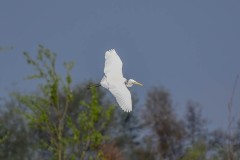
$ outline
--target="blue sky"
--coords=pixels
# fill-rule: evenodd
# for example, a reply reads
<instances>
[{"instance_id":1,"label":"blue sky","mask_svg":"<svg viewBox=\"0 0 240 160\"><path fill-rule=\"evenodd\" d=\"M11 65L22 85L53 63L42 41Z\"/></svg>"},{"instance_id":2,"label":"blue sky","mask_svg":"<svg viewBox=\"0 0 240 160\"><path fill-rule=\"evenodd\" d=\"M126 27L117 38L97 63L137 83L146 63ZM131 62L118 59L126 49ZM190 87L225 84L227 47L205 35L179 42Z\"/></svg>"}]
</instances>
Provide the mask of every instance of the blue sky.
<instances>
[{"instance_id":1,"label":"blue sky","mask_svg":"<svg viewBox=\"0 0 240 160\"><path fill-rule=\"evenodd\" d=\"M104 54L107 49L115 48L123 61L125 77L135 79L144 84L144 88L136 87L132 89L142 100L149 89L154 86L162 86L169 90L172 95L173 103L178 112L183 113L186 101L190 99L201 104L204 116L210 121L210 127L216 128L220 127L227 128L227 108L236 75L239 74L240 64L240 2L236 0L228 1L220 0L204 1L161 1L157 0L149 1L140 0L136 1L120 1L112 0L90 1L48 1L44 0L40 1L0 1L0 47L14 46L12 50L0 52L0 95L5 97L8 92L13 90L30 91L34 89L35 83L22 80L27 75L32 73L32 69L26 64L22 55L23 51L28 51L32 56L36 54L38 43L58 53L58 61L60 67L63 61L74 60L76 64L73 72L74 84L90 79L98 82L103 74ZM234 116L240 118L240 84L237 85L233 106ZM145 102L141 100L139 106ZM63 68L59 67L61 73Z\"/></svg>"}]
</instances>

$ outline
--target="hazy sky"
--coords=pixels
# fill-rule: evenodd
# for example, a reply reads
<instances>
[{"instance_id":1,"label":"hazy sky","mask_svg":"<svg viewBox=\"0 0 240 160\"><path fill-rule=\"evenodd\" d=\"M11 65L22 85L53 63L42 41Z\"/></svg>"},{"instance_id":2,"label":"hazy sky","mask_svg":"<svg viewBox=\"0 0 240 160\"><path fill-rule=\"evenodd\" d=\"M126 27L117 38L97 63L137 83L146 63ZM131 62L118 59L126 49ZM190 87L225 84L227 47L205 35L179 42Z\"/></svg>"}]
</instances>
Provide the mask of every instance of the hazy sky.
<instances>
[{"instance_id":1,"label":"hazy sky","mask_svg":"<svg viewBox=\"0 0 240 160\"><path fill-rule=\"evenodd\" d=\"M99 81L103 75L104 59L104 54L107 49L115 48L123 61L125 77L135 79L144 84L144 88L136 87L132 89L143 99L150 87L157 86L162 86L170 91L174 105L178 112L183 112L187 100L191 99L201 104L204 116L208 118L211 128L226 127L227 117L227 106L232 90L235 78L240 70L240 1L236 0L229 1L223 0L179 1L144 0L126 1L109 0L81 1L77 0L67 1L62 0L56 1L47 1L13 0L0 2L0 47L14 46L13 50L0 52L0 96L5 96L8 92L13 90L30 91L34 89L34 83L23 81L24 77L32 72L31 68L26 64L22 55L23 51L27 51L33 55L37 54L37 45L41 44L58 54L58 61L60 67L63 61L74 60L76 64L73 73L74 83L78 83L88 79ZM237 87L233 105L235 117L240 117L240 80ZM143 105L144 99L138 104ZM63 68L59 68L61 73Z\"/></svg>"}]
</instances>

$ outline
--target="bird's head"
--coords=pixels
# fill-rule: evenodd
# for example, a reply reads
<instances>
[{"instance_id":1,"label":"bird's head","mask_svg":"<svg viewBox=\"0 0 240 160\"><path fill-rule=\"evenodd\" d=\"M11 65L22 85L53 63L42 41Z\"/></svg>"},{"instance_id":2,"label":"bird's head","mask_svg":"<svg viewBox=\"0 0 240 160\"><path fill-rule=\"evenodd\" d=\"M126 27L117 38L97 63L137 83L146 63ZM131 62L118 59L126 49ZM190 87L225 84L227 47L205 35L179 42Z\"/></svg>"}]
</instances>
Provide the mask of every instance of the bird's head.
<instances>
[{"instance_id":1,"label":"bird's head","mask_svg":"<svg viewBox=\"0 0 240 160\"><path fill-rule=\"evenodd\" d=\"M127 88L128 87L132 87L133 85L133 84L141 86L144 86L142 84L132 79L129 79L126 83Z\"/></svg>"}]
</instances>

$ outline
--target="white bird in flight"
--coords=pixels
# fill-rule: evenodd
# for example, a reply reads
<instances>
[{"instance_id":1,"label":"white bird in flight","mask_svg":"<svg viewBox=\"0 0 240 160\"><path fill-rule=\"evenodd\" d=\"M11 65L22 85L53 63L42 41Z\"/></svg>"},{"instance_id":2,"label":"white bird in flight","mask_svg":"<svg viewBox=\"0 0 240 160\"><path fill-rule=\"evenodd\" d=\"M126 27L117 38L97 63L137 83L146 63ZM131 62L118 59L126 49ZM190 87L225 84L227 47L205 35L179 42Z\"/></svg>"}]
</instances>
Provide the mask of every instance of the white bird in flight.
<instances>
[{"instance_id":1,"label":"white bird in flight","mask_svg":"<svg viewBox=\"0 0 240 160\"><path fill-rule=\"evenodd\" d=\"M116 99L116 100L119 105L123 110L123 111L128 112L132 111L132 103L131 94L127 87L132 87L134 83L135 84L138 85L143 86L142 84L132 79L127 80L127 79L123 77L122 68L122 62L120 58L114 49L111 49L105 53L105 61L104 74L105 74L100 83L98 86L102 85L101 86L109 90L113 95Z\"/></svg>"}]
</instances>

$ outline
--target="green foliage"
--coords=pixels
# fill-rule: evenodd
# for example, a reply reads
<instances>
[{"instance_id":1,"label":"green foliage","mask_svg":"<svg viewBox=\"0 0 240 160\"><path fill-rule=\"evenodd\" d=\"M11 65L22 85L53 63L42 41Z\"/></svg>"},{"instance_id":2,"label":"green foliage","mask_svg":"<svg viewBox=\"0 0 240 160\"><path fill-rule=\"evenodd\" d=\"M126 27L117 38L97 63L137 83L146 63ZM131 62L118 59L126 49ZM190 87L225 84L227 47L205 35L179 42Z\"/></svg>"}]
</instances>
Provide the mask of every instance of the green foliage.
<instances>
[{"instance_id":1,"label":"green foliage","mask_svg":"<svg viewBox=\"0 0 240 160\"><path fill-rule=\"evenodd\" d=\"M2 123L0 126L0 144L4 142L5 140L6 142L6 140L9 136L9 132L7 132Z\"/></svg>"},{"instance_id":2,"label":"green foliage","mask_svg":"<svg viewBox=\"0 0 240 160\"><path fill-rule=\"evenodd\" d=\"M64 81L59 74L56 73L55 63L56 59L56 54L52 53L49 49L45 49L43 46L39 46L38 54L36 59L31 58L27 52L24 53L27 62L34 68L36 73L32 75L27 77L27 79L40 79L44 82L40 86L40 94L28 94L24 95L20 94L14 94L17 98L28 110L24 114L29 121L29 123L35 130L39 134L43 134L45 138L41 138L41 142L40 146L47 149L52 152L54 157L58 157L55 159L63 159L65 156L65 152L66 146L63 140L64 122L66 118L66 114L68 109L68 104L71 100L71 96L70 85L69 81ZM60 103L60 93L62 93L65 98L64 103ZM68 77L71 68L67 68Z\"/></svg>"},{"instance_id":3,"label":"green foliage","mask_svg":"<svg viewBox=\"0 0 240 160\"><path fill-rule=\"evenodd\" d=\"M95 156L89 151L93 151L107 138L103 135L103 131L110 121L113 111L113 107L104 108L101 104L100 106L98 94L95 88L92 88L91 92L92 96L90 102L81 101L76 105L72 106L78 95L74 94L71 89L72 80L70 72L74 65L73 61L69 63L64 63L66 70L66 75L64 79L56 70L56 54L47 49L42 46L39 46L38 54L36 59L31 58L27 52L23 53L28 64L34 68L36 73L27 77L27 79L38 79L42 81L39 92L35 94L25 94L15 93L15 97L27 108L26 111L22 112L24 114L33 130L37 133L39 138L40 138L38 146L49 153L50 157L44 157L61 160L66 159L83 159L86 157ZM77 116L71 116L69 111L71 107L78 108Z\"/></svg>"},{"instance_id":4,"label":"green foliage","mask_svg":"<svg viewBox=\"0 0 240 160\"><path fill-rule=\"evenodd\" d=\"M86 151L93 151L98 150L99 146L107 139L107 137L103 135L104 130L106 129L110 122L114 110L113 106L111 106L106 109L104 109L102 105L100 105L98 94L96 90L96 88L91 88L91 91L92 95L90 103L86 103L85 101L81 101L79 105L80 105L81 109L77 117L77 121L74 122L74 120L72 117L68 116L67 124L70 129L71 134L71 138L69 139L72 143L76 143L79 148L82 148L74 153L83 159L84 159L85 156L89 158L89 155L86 154ZM98 156L101 155L101 151L98 151ZM76 148L75 144L73 147Z\"/></svg>"},{"instance_id":5,"label":"green foliage","mask_svg":"<svg viewBox=\"0 0 240 160\"><path fill-rule=\"evenodd\" d=\"M2 104L0 109L4 108L0 115L0 159L13 160L37 159L68 160L93 160L97 159L106 160L116 160L129 159L133 160L150 159L167 159L190 160L214 160L237 159L240 155L240 120L235 131L230 134L222 130L216 130L210 134L204 129L207 121L201 115L201 110L197 103L187 102L187 111L184 119L179 119L175 113L170 93L163 88L154 88L148 92L144 110L141 108L135 108L133 112L129 113L125 113L119 108L113 118L114 108L105 97L105 93L99 88L93 87L89 90L86 88L87 84L72 87L72 81L71 71L74 66L73 62L64 63L66 74L58 74L56 62L57 58L56 54L40 45L37 55L34 59L27 52L23 53L27 63L34 69L34 73L26 78L28 80L36 80L40 83L35 93L13 93L15 99L11 99L10 103ZM134 94L133 101L135 106Z\"/></svg>"},{"instance_id":6,"label":"green foliage","mask_svg":"<svg viewBox=\"0 0 240 160\"><path fill-rule=\"evenodd\" d=\"M0 144L0 159L10 160L14 159L17 160L21 160L28 159L28 157L31 157L31 140L29 139L30 135L28 129L26 128L24 120L22 116L18 114L16 108L21 106L19 106L11 100L12 101L4 103L5 110L1 110L1 122L3 122L0 126L0 136L2 140Z\"/></svg>"},{"instance_id":7,"label":"green foliage","mask_svg":"<svg viewBox=\"0 0 240 160\"><path fill-rule=\"evenodd\" d=\"M194 144L193 145L192 147L187 149L185 154L183 158L181 159L184 160L205 160L206 158L207 147L204 141L199 140L199 141Z\"/></svg>"}]
</instances>

